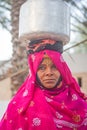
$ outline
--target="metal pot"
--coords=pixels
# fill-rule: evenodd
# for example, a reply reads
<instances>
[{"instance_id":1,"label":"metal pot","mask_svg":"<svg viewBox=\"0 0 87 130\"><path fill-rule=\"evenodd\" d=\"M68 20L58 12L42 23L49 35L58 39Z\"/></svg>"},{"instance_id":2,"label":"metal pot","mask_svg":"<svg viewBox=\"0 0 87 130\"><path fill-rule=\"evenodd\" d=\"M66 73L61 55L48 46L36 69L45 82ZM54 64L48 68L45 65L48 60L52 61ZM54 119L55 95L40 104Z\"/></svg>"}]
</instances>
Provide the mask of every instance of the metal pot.
<instances>
[{"instance_id":1,"label":"metal pot","mask_svg":"<svg viewBox=\"0 0 87 130\"><path fill-rule=\"evenodd\" d=\"M44 38L49 38L57 40L63 41L64 44L68 43L70 38L70 10L68 5L62 0L27 0L21 7L20 11L19 24L19 36L20 40L28 40Z\"/></svg>"}]
</instances>

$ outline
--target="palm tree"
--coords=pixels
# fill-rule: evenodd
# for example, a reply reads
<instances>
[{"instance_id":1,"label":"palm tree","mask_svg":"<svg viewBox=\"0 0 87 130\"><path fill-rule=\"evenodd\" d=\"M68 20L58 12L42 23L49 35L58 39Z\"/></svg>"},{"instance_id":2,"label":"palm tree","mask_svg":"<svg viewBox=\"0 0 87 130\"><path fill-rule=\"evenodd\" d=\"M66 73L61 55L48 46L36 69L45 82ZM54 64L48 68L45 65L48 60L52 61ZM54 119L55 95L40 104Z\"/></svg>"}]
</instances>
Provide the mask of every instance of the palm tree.
<instances>
[{"instance_id":1,"label":"palm tree","mask_svg":"<svg viewBox=\"0 0 87 130\"><path fill-rule=\"evenodd\" d=\"M12 89L11 87L12 93L13 96L14 94L18 89L19 87L22 83L23 82L26 75L27 71L25 71L25 68L27 68L26 56L25 51L24 53L25 47L24 48L23 43L20 43L18 39L19 22L19 14L20 6L27 0L12 0L11 3L11 8L12 6L11 13L11 22L12 28L11 32L12 36L13 50L12 62L13 68L13 73L14 73L12 77L11 76Z\"/></svg>"}]
</instances>

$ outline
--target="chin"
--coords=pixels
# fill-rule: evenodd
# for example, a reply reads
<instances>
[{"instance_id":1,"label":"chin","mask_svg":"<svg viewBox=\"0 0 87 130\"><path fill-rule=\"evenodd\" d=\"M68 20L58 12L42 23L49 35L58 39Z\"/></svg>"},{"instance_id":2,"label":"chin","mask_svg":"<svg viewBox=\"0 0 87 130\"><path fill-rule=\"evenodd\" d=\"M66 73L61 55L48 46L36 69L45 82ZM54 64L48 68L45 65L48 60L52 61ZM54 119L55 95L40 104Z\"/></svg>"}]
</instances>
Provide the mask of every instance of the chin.
<instances>
[{"instance_id":1,"label":"chin","mask_svg":"<svg viewBox=\"0 0 87 130\"><path fill-rule=\"evenodd\" d=\"M45 88L51 89L49 88L54 88L55 85L50 84L52 85L47 86L49 85L45 85Z\"/></svg>"}]
</instances>

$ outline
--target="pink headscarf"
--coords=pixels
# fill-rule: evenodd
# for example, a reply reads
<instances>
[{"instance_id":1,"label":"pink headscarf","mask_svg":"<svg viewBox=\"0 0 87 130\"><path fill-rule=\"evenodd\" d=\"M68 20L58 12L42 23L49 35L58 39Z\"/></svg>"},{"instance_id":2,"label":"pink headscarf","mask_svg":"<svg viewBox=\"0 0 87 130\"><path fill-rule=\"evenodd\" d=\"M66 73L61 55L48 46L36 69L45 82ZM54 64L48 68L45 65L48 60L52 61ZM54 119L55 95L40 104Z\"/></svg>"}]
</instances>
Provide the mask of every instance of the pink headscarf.
<instances>
[{"instance_id":1,"label":"pink headscarf","mask_svg":"<svg viewBox=\"0 0 87 130\"><path fill-rule=\"evenodd\" d=\"M0 126L0 130L87 130L87 98L83 95L85 94L81 93L80 89L74 78L73 78L71 73L61 54L55 51L49 50L42 50L44 51L37 52L33 54L30 54L28 58L29 68L29 75L26 80L12 100L9 104L7 110L4 115L1 121ZM41 89L36 83L36 75L38 67L40 64L45 53L46 54L52 59L52 60L60 72L62 76L63 81L62 86L61 88L55 88L53 91Z\"/></svg>"}]
</instances>

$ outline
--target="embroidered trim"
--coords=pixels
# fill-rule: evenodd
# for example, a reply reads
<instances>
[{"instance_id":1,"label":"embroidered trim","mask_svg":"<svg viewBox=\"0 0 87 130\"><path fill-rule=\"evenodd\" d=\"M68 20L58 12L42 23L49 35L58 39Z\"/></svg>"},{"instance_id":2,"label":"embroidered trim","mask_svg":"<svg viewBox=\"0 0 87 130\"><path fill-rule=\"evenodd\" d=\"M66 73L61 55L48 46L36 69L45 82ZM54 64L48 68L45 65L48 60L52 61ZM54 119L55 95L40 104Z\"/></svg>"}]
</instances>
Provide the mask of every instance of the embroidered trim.
<instances>
[{"instance_id":1,"label":"embroidered trim","mask_svg":"<svg viewBox=\"0 0 87 130\"><path fill-rule=\"evenodd\" d=\"M82 126L82 125L87 126L87 119L86 117L80 125L76 124L74 124L70 122L63 120L61 120L54 118L54 121L57 127L59 125L65 126L71 128L78 128Z\"/></svg>"}]
</instances>

